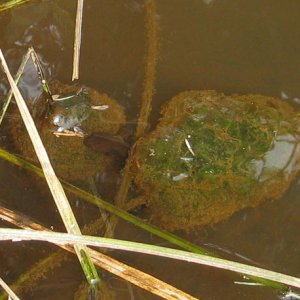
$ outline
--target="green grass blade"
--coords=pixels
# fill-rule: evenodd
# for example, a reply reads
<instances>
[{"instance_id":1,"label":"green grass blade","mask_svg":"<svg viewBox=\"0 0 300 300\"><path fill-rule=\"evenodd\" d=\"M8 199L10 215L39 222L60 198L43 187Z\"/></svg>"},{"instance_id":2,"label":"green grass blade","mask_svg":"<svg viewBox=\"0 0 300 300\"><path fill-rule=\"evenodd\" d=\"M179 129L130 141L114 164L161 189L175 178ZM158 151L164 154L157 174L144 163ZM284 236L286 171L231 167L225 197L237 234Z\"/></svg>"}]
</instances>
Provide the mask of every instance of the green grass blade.
<instances>
[{"instance_id":1,"label":"green grass blade","mask_svg":"<svg viewBox=\"0 0 300 300\"><path fill-rule=\"evenodd\" d=\"M14 229L0 228L0 240L11 240L15 241L24 240L33 240L46 241L57 244L84 244L88 246L92 246L113 249L140 253L164 257L173 259L180 260L213 267L262 278L274 281L294 287L300 288L300 279L292 276L240 263L219 258L199 254L191 253L186 251L140 243L114 239L100 237L77 235L64 233L37 231L32 230Z\"/></svg>"},{"instance_id":2,"label":"green grass blade","mask_svg":"<svg viewBox=\"0 0 300 300\"><path fill-rule=\"evenodd\" d=\"M30 1L31 0L10 0L12 1L8 1L5 3L0 5L0 12L4 11L8 9L14 8L22 4L24 4Z\"/></svg>"},{"instance_id":3,"label":"green grass blade","mask_svg":"<svg viewBox=\"0 0 300 300\"><path fill-rule=\"evenodd\" d=\"M127 221L151 233L168 241L173 244L178 246L186 250L196 253L213 255L209 251L175 235L150 224L135 216L117 207L110 203L105 201L98 197L93 195L88 192L81 189L61 179L61 181L65 189L78 196L82 198L88 202L102 208L126 221ZM0 148L0 157L16 165L21 167L34 173L40 177L44 177L42 170L38 167L25 160L18 156L10 153L4 149Z\"/></svg>"}]
</instances>

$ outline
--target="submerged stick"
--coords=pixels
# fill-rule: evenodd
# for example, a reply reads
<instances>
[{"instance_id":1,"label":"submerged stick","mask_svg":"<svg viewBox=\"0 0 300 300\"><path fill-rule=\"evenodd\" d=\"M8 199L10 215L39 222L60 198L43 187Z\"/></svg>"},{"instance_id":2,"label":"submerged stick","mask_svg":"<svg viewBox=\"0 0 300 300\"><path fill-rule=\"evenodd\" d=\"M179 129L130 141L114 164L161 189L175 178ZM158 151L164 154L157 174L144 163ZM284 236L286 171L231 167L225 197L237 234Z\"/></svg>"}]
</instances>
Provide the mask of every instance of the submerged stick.
<instances>
[{"instance_id":1,"label":"submerged stick","mask_svg":"<svg viewBox=\"0 0 300 300\"><path fill-rule=\"evenodd\" d=\"M143 91L142 97L142 101L136 133L136 139L140 138L144 133L148 125L148 121L151 110L151 105L153 97L155 90L155 82L157 63L159 47L158 46L158 26L156 16L156 7L155 0L146 1L146 23L145 25L147 37L147 50L145 62L145 75Z\"/></svg>"},{"instance_id":2,"label":"submerged stick","mask_svg":"<svg viewBox=\"0 0 300 300\"><path fill-rule=\"evenodd\" d=\"M47 153L42 142L26 104L22 96L11 75L2 52L0 49L0 57L2 65L6 74L24 122L43 170L47 182L65 226L68 232L71 233L81 235L80 229L64 191L60 182L56 176L51 164ZM95 282L99 282L99 278L96 269L89 256L87 246L80 246L76 245L75 250L84 272L89 283L94 286ZM87 261L82 255L82 251L84 251L85 255L88 259Z\"/></svg>"},{"instance_id":3,"label":"submerged stick","mask_svg":"<svg viewBox=\"0 0 300 300\"><path fill-rule=\"evenodd\" d=\"M174 300L180 299L195 300L195 298L152 276L118 261L104 254L94 250L89 249L91 257L92 257L95 264L111 273L124 279L139 287L144 289L165 299ZM12 211L3 207L0 207L0 218L8 222L24 229L28 229L45 231L52 232L49 229L35 222L29 217L16 211ZM74 253L74 249L70 246L66 246L57 244L58 246L70 252ZM19 282L16 287L17 288L21 286ZM44 269L47 267L43 264ZM58 255L55 255L56 260ZM24 283L22 285L29 285Z\"/></svg>"},{"instance_id":4,"label":"submerged stick","mask_svg":"<svg viewBox=\"0 0 300 300\"><path fill-rule=\"evenodd\" d=\"M137 139L143 135L148 125L148 121L151 110L151 105L154 92L156 70L158 53L158 47L157 34L158 28L156 18L156 7L155 0L150 0L145 3L146 11L146 20L145 25L147 36L147 49L145 63L145 76L143 92L142 99L142 105L140 111L138 123L136 130L135 137ZM115 202L118 207L124 208L129 189L131 185L132 180L131 171L130 173L131 165L131 161L132 153L130 152L123 171L122 180L118 191L116 197ZM113 218L111 221L112 228L116 226L117 220Z\"/></svg>"},{"instance_id":5,"label":"submerged stick","mask_svg":"<svg viewBox=\"0 0 300 300\"><path fill-rule=\"evenodd\" d=\"M81 44L82 26L82 22L83 8L84 0L78 0L77 5L76 19L75 30L74 45L73 64L73 68L72 81L79 79L79 72L80 52Z\"/></svg>"}]
</instances>

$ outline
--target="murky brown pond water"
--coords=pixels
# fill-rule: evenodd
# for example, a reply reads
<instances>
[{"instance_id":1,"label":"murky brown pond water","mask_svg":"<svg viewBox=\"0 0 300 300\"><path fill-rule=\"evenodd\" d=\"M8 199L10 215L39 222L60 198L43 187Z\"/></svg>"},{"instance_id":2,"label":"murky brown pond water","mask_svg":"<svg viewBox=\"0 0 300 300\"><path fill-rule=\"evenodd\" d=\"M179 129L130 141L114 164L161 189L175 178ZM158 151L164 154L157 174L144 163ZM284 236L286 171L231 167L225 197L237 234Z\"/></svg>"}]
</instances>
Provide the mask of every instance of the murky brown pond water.
<instances>
[{"instance_id":1,"label":"murky brown pond water","mask_svg":"<svg viewBox=\"0 0 300 300\"><path fill-rule=\"evenodd\" d=\"M289 102L298 110L300 106L300 1L244 0L165 0L157 2L157 21L159 25L159 52L151 121L153 127L158 118L161 105L180 92L192 89L214 89L229 94L240 94L255 93L277 97ZM82 39L80 83L106 93L124 107L128 119L133 125L137 121L143 89L145 62L145 9L143 0L90 0L85 2ZM299 277L300 273L299 203L300 183L297 179L280 200L267 202L257 208L240 211L230 218L214 226L207 226L189 233L178 233L184 237L225 257ZM12 71L16 71L28 47L33 45L41 57L47 78L70 83L72 66L73 34L76 6L75 1L34 1L9 12L0 14L0 45ZM114 251L109 253L116 258L151 274L201 299L279 299L280 295L272 289L265 287L239 285L234 282L243 280L239 275L206 267L158 258ZM21 211L58 230L63 230L63 226L45 185L37 182L25 172L0 160L0 204ZM73 299L74 293L84 279L79 265L74 258L57 268L24 295L24 299ZM41 243L0 243L0 276L8 283L13 282L37 261L55 248ZM155 299L157 298L105 272L105 278L118 299ZM120 220L115 234L116 238L171 246L166 243ZM21 84L23 94L28 100L37 98L41 89L32 66L29 64ZM98 211L76 199L74 209L82 226L99 215ZM90 179L83 185L109 198L114 196L102 186L94 186ZM7 93L7 85L2 72L0 76L1 103ZM0 145L9 148L7 132L0 129ZM105 176L116 177L115 171Z\"/></svg>"}]
</instances>

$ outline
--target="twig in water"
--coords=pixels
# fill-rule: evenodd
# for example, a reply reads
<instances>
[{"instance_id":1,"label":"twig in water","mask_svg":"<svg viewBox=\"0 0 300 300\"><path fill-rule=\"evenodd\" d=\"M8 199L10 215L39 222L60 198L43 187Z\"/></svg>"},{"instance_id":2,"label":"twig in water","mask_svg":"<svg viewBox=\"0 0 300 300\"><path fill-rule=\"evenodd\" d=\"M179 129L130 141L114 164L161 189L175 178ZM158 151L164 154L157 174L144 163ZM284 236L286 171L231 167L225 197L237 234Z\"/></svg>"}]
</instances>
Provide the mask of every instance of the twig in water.
<instances>
[{"instance_id":1,"label":"twig in water","mask_svg":"<svg viewBox=\"0 0 300 300\"><path fill-rule=\"evenodd\" d=\"M135 137L137 139L143 135L148 125L148 120L151 109L151 105L154 92L155 81L157 62L158 52L158 48L157 33L158 29L156 17L156 5L155 0L146 1L146 15L145 26L147 34L146 40L147 44L145 67L145 78L142 97L142 105L140 110L138 124L136 130ZM131 157L132 153L129 153L129 155L122 173L123 173L121 183L115 199L116 206L123 208L126 204L126 200L131 184L132 179L131 172ZM111 220L111 224L112 228L116 226L117 220L114 216Z\"/></svg>"},{"instance_id":2,"label":"twig in water","mask_svg":"<svg viewBox=\"0 0 300 300\"><path fill-rule=\"evenodd\" d=\"M79 78L79 67L80 53L81 41L82 25L83 5L84 0L78 0L77 7L76 19L75 30L74 46L73 63L73 68L72 81L73 81Z\"/></svg>"}]
</instances>

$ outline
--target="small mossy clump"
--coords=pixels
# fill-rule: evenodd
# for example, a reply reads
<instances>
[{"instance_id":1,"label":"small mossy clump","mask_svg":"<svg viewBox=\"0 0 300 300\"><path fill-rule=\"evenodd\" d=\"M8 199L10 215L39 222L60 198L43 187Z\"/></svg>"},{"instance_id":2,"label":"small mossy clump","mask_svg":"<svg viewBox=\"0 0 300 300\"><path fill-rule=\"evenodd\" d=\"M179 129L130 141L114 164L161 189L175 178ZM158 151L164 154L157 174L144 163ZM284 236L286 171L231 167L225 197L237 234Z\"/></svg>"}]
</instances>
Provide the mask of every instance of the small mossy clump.
<instances>
[{"instance_id":1,"label":"small mossy clump","mask_svg":"<svg viewBox=\"0 0 300 300\"><path fill-rule=\"evenodd\" d=\"M229 96L213 91L188 91L180 94L172 99L164 108L162 112L162 117L156 129L151 133L137 142L133 159L136 176L135 181L145 195L152 219L157 223L170 230L179 229L190 229L199 225L215 223L231 215L242 208L255 206L267 199L274 199L280 197L287 188L299 169L299 121L292 107L280 100L259 95Z\"/></svg>"},{"instance_id":2,"label":"small mossy clump","mask_svg":"<svg viewBox=\"0 0 300 300\"><path fill-rule=\"evenodd\" d=\"M58 128L53 123L53 117L58 113L55 107L46 119L44 116L40 117L41 112L45 111L45 99L40 98L36 103L32 105L31 110L35 116L35 122L38 130L54 169L59 176L69 181L83 181L94 175L99 171L103 170L112 162L110 157L95 152L84 145L81 137L60 136L58 137L53 134ZM116 134L125 122L125 115L121 106L114 100L110 98L105 94L102 94L90 88L87 88L89 97L87 98L89 102L88 106L106 106L108 109L100 110L95 110L91 109L87 118L79 125L85 133L102 132L112 134ZM18 112L15 112L13 118L9 118L9 138L13 144L16 151L26 158L37 162L37 158L30 140L28 133ZM66 85L56 81L49 84L53 94L63 95L78 91L81 87ZM66 112L62 112L59 106L59 113L64 113L68 114L68 109Z\"/></svg>"}]
</instances>

